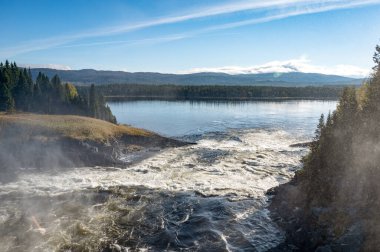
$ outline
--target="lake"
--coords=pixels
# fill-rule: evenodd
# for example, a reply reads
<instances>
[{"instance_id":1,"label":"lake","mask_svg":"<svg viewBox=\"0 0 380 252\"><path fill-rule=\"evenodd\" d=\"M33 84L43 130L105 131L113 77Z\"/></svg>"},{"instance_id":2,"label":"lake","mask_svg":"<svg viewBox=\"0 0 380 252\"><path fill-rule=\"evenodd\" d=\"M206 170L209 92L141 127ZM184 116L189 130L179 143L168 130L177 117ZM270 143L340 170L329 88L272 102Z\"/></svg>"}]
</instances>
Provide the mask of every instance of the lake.
<instances>
[{"instance_id":1,"label":"lake","mask_svg":"<svg viewBox=\"0 0 380 252\"><path fill-rule=\"evenodd\" d=\"M337 101L301 100L289 100L287 101L260 101L238 102L202 102L180 101L141 101L107 102L119 123L129 124L133 126L148 129L162 134L168 136L175 137L194 134L202 134L206 132L224 131L228 129L246 129L250 128L273 129L281 129L297 134L301 134L310 136L314 131L318 122L320 115L335 110Z\"/></svg>"}]
</instances>

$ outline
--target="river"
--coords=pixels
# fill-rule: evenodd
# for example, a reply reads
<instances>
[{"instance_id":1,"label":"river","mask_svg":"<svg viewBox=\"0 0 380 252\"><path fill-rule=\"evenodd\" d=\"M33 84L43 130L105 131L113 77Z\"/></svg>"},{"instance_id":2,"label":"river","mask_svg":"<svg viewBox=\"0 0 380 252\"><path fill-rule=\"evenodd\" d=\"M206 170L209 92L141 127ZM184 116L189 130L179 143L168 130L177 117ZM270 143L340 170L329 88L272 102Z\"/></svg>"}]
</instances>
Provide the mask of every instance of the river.
<instances>
[{"instance_id":1,"label":"river","mask_svg":"<svg viewBox=\"0 0 380 252\"><path fill-rule=\"evenodd\" d=\"M284 239L283 233L270 218L266 208L269 200L265 193L268 189L289 181L300 166L300 158L307 153L308 149L289 145L311 140L320 114L335 110L336 101L290 101L272 102L266 101L244 102L130 101L108 103L120 124L124 123L158 132L163 135L193 142L198 144L177 148L166 149L138 163L123 169L107 167L84 167L57 172L41 173L26 172L20 174L17 181L0 186L0 247L8 251L205 251L265 251L277 245ZM25 223L39 223L35 226Z\"/></svg>"}]
</instances>

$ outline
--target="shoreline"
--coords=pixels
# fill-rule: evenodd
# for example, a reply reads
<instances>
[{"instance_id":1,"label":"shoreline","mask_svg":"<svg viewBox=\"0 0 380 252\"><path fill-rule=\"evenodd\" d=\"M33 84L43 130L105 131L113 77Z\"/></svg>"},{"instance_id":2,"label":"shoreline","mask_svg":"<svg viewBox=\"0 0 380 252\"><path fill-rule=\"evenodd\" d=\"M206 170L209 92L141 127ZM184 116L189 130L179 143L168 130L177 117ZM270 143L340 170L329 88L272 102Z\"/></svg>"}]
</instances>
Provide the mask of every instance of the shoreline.
<instances>
[{"instance_id":1,"label":"shoreline","mask_svg":"<svg viewBox=\"0 0 380 252\"><path fill-rule=\"evenodd\" d=\"M0 157L2 161L0 165L1 176L0 182L7 182L15 178L18 170L25 168L35 168L41 171L52 169L67 169L88 166L92 167L99 166L125 168L143 160L166 148L177 147L194 144L162 136L150 131L135 128L124 125L117 125L96 119L78 116L62 115L47 115L20 113L8 114L2 113L0 117Z\"/></svg>"},{"instance_id":2,"label":"shoreline","mask_svg":"<svg viewBox=\"0 0 380 252\"><path fill-rule=\"evenodd\" d=\"M202 101L209 102L207 101L214 102L238 102L261 101L288 101L295 100L328 101L336 101L339 99L336 97L258 97L254 98L250 97L238 97L240 98L232 97L231 98L225 97L207 97L187 98L189 99L183 98L170 97L154 96L104 96L107 102L112 102L135 101L181 101L200 102L204 102Z\"/></svg>"}]
</instances>

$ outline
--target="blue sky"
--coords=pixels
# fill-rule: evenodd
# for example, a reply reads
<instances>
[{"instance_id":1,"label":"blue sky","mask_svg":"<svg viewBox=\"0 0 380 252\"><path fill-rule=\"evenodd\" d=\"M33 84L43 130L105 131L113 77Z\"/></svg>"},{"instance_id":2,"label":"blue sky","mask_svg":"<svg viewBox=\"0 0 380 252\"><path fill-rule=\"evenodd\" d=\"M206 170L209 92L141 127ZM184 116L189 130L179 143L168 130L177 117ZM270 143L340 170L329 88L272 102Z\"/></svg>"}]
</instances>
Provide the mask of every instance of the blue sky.
<instances>
[{"instance_id":1,"label":"blue sky","mask_svg":"<svg viewBox=\"0 0 380 252\"><path fill-rule=\"evenodd\" d=\"M375 45L380 42L380 27L377 23L380 12L380 0L327 0L323 1L309 0L267 0L263 1L251 0L162 0L158 1L150 0L69 0L63 1L41 0L0 0L0 21L2 25L0 39L0 60L8 59L16 62L20 65L43 66L77 69L90 68L108 70L165 72L170 73L182 73L208 71L231 73L282 72L292 71L315 72L353 76L367 75L373 64L371 60Z\"/></svg>"}]
</instances>

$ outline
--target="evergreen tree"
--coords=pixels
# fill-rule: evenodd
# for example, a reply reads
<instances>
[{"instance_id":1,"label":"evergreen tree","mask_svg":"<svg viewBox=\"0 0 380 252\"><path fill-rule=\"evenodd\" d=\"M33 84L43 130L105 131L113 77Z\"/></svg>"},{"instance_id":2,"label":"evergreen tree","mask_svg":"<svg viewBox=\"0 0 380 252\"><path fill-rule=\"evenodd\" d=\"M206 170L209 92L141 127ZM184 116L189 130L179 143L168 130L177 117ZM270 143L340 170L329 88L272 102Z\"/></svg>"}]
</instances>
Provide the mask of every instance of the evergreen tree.
<instances>
[{"instance_id":1,"label":"evergreen tree","mask_svg":"<svg viewBox=\"0 0 380 252\"><path fill-rule=\"evenodd\" d=\"M41 73L39 73L36 79L36 81L34 85L33 86L33 98L34 100L38 100L42 97L41 88L42 78Z\"/></svg>"},{"instance_id":2,"label":"evergreen tree","mask_svg":"<svg viewBox=\"0 0 380 252\"><path fill-rule=\"evenodd\" d=\"M23 110L27 110L29 101L28 100L28 96L30 95L29 91L28 80L27 82L27 77L25 76L23 71L19 71L19 75L17 84L16 85L13 90L13 96L15 100L15 104L17 108Z\"/></svg>"},{"instance_id":3,"label":"evergreen tree","mask_svg":"<svg viewBox=\"0 0 380 252\"><path fill-rule=\"evenodd\" d=\"M89 108L90 116L95 117L97 117L97 104L96 93L95 86L93 83L90 88L89 95Z\"/></svg>"},{"instance_id":4,"label":"evergreen tree","mask_svg":"<svg viewBox=\"0 0 380 252\"><path fill-rule=\"evenodd\" d=\"M374 52L373 60L376 65L372 68L376 71L377 71L380 65L380 47L378 44L375 49L375 54Z\"/></svg>"},{"instance_id":5,"label":"evergreen tree","mask_svg":"<svg viewBox=\"0 0 380 252\"><path fill-rule=\"evenodd\" d=\"M60 78L56 75L51 79L51 83L53 90L52 90L55 102L64 101L65 99L65 91L64 87L61 82Z\"/></svg>"},{"instance_id":6,"label":"evergreen tree","mask_svg":"<svg viewBox=\"0 0 380 252\"><path fill-rule=\"evenodd\" d=\"M324 115L325 114L321 114L321 115L318 122L317 128L315 132L315 140L319 140L321 136L323 130L325 126Z\"/></svg>"},{"instance_id":7,"label":"evergreen tree","mask_svg":"<svg viewBox=\"0 0 380 252\"><path fill-rule=\"evenodd\" d=\"M0 111L12 111L14 108L14 100L11 93L10 87L11 79L9 75L8 71L6 71L6 68L1 68L0 71ZM5 65L9 67L9 62L7 61Z\"/></svg>"},{"instance_id":8,"label":"evergreen tree","mask_svg":"<svg viewBox=\"0 0 380 252\"><path fill-rule=\"evenodd\" d=\"M30 69L30 67L28 71L27 71L25 67L24 72L24 76L26 77L27 81L27 92L25 92L29 95L27 96L33 96L33 86L34 86L32 77Z\"/></svg>"}]
</instances>

